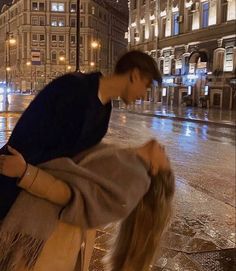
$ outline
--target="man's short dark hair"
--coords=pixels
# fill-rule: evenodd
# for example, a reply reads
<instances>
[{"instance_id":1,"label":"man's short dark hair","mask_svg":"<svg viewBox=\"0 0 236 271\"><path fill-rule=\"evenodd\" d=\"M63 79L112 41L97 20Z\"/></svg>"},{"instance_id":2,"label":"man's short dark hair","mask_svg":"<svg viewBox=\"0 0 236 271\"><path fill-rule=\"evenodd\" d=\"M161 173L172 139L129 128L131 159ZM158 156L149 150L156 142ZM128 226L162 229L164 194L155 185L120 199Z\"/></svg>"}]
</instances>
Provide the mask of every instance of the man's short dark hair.
<instances>
[{"instance_id":1,"label":"man's short dark hair","mask_svg":"<svg viewBox=\"0 0 236 271\"><path fill-rule=\"evenodd\" d=\"M139 69L142 74L151 77L152 80L156 80L160 85L162 82L162 78L156 62L152 57L145 53L141 51L137 50L132 50L127 52L123 55L120 58L117 62L115 68L115 73L118 74L123 74L136 68Z\"/></svg>"}]
</instances>

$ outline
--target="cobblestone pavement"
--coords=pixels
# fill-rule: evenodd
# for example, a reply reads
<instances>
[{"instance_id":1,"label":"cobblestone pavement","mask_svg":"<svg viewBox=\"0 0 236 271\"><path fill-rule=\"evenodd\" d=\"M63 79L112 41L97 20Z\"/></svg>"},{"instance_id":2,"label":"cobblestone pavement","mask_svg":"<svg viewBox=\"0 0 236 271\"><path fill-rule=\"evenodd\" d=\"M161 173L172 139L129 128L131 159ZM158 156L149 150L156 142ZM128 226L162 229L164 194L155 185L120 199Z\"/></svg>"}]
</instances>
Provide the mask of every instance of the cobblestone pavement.
<instances>
[{"instance_id":1,"label":"cobblestone pavement","mask_svg":"<svg viewBox=\"0 0 236 271\"><path fill-rule=\"evenodd\" d=\"M113 112L110 128L105 139L106 142L119 143L126 146L139 144L152 137L158 138L165 145L171 159L176 176L176 193L174 201L175 211L169 229L163 237L161 254L152 269L156 271L236 271L235 245L235 129L208 125L199 123L183 122L131 114L123 112ZM90 271L103 271L101 259L107 249L106 240L110 239L114 231L112 224L108 229L98 229L96 243ZM0 113L0 145L4 144L8 138L20 114L10 114Z\"/></svg>"}]
</instances>

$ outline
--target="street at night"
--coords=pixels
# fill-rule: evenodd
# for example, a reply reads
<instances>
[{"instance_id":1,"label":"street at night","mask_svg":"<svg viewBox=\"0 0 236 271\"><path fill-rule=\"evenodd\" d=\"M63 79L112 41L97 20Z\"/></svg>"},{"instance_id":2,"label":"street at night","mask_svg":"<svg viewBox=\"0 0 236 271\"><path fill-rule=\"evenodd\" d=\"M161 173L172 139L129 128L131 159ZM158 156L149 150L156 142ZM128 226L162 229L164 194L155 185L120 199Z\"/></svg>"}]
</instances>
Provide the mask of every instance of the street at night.
<instances>
[{"instance_id":1,"label":"street at night","mask_svg":"<svg viewBox=\"0 0 236 271\"><path fill-rule=\"evenodd\" d=\"M174 212L170 227L163 239L161 256L154 266L153 270L213 271L218 270L231 271L235 270L235 255L233 250L235 243L235 129L224 127L186 121L178 121L132 114L114 109L109 130L104 142L120 144L126 146L131 146L140 144L151 138L155 138L165 145L173 166L176 177L176 193L174 201ZM106 248L105 242L113 231L113 227L107 229L100 229L97 234L97 240L90 271L103 270L100 260ZM0 118L1 131L0 138L1 146L5 143L21 114L17 113L1 113ZM24 102L27 103L27 95Z\"/></svg>"}]
</instances>

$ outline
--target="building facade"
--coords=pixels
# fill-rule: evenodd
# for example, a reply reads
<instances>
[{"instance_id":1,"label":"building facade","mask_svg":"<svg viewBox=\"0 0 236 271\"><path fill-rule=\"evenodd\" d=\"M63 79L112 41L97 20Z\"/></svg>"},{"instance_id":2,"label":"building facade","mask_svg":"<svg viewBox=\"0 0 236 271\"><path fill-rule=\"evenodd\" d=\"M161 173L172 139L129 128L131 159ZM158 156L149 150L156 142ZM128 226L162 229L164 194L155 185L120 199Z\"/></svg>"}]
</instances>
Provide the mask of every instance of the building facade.
<instances>
[{"instance_id":1,"label":"building facade","mask_svg":"<svg viewBox=\"0 0 236 271\"><path fill-rule=\"evenodd\" d=\"M220 108L225 109L236 109L236 0L136 0L131 0L129 3L129 28L128 37L129 47L143 50L154 57L158 64L160 70L163 75L163 86L160 88L154 88L147 93L147 100L165 104L178 106L184 103L193 106L203 106Z\"/></svg>"},{"instance_id":2,"label":"building facade","mask_svg":"<svg viewBox=\"0 0 236 271\"><path fill-rule=\"evenodd\" d=\"M13 0L11 4L3 6L0 13L0 81L6 81L8 86L14 90L40 89L54 78L70 71L74 71L76 66L76 13L77 9L75 0ZM118 10L120 3L109 3L109 0L104 1L94 0L82 0L80 4L80 70L85 72L99 69L105 74L111 72L118 56L127 48L127 40L123 39L128 27L128 14Z\"/></svg>"}]
</instances>

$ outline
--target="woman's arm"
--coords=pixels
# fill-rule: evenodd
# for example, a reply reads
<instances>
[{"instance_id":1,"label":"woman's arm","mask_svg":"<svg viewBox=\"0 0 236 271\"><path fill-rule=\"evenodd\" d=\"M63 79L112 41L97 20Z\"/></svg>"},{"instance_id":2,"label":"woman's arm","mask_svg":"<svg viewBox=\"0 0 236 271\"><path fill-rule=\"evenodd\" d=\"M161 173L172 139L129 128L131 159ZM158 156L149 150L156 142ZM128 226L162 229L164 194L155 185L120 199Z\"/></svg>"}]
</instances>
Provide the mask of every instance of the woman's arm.
<instances>
[{"instance_id":1,"label":"woman's arm","mask_svg":"<svg viewBox=\"0 0 236 271\"><path fill-rule=\"evenodd\" d=\"M18 186L30 193L41 198L48 200L56 204L64 206L68 203L71 197L71 191L69 186L65 183L42 170L36 167L26 163L22 155L14 149L8 146L8 150L13 155L0 155L0 173L7 176L12 177L18 177Z\"/></svg>"}]
</instances>

